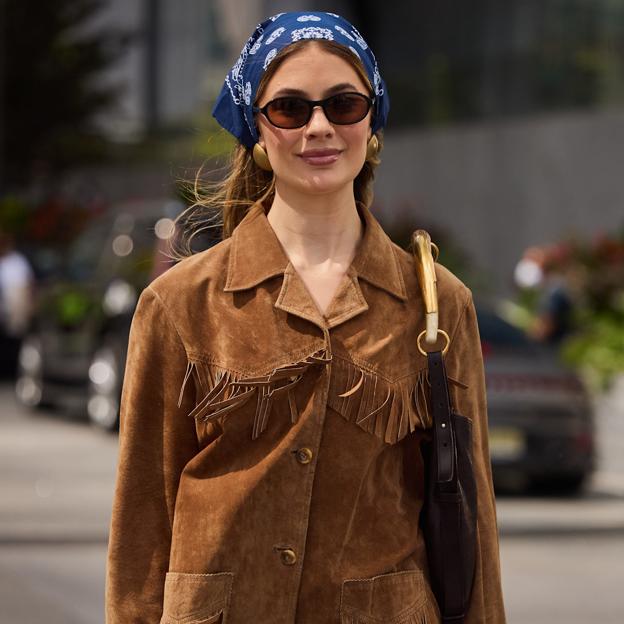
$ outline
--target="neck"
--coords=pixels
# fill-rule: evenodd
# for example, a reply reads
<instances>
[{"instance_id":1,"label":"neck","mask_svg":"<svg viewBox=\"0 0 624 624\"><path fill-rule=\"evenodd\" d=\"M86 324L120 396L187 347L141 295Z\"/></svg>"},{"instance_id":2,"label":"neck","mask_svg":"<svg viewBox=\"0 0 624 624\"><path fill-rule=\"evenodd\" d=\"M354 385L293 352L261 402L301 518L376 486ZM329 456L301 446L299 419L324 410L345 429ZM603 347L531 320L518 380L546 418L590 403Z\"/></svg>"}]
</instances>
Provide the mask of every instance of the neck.
<instances>
[{"instance_id":1,"label":"neck","mask_svg":"<svg viewBox=\"0 0 624 624\"><path fill-rule=\"evenodd\" d=\"M302 195L291 192L276 184L275 196L267 218L290 261L297 270L327 274L334 271L346 271L352 260L363 231L363 225L357 210L352 187L348 186L335 193L323 195Z\"/></svg>"}]
</instances>

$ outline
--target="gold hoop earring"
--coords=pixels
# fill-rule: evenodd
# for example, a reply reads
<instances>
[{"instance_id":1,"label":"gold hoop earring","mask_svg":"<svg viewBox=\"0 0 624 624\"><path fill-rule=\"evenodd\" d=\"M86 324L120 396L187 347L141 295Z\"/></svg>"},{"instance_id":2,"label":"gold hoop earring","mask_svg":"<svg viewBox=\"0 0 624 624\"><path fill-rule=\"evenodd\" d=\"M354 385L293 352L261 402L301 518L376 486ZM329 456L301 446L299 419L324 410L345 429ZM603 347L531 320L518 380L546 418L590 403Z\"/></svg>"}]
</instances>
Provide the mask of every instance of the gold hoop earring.
<instances>
[{"instance_id":1,"label":"gold hoop earring","mask_svg":"<svg viewBox=\"0 0 624 624\"><path fill-rule=\"evenodd\" d=\"M379 148L379 143L376 135L374 133L368 142L367 146L366 155L366 161L370 161L376 158L378 154Z\"/></svg>"},{"instance_id":2,"label":"gold hoop earring","mask_svg":"<svg viewBox=\"0 0 624 624\"><path fill-rule=\"evenodd\" d=\"M271 171L273 170L267 154L264 148L258 143L256 143L253 148L252 156L255 163L262 169L266 171Z\"/></svg>"}]
</instances>

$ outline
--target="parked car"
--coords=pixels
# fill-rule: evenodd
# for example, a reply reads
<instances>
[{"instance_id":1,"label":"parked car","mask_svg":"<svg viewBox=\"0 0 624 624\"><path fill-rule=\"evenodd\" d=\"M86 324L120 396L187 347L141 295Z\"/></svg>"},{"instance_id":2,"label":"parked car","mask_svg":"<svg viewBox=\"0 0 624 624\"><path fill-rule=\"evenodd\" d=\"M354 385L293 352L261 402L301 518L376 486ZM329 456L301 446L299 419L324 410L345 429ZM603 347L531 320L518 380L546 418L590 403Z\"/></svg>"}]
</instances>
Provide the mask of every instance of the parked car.
<instances>
[{"instance_id":1,"label":"parked car","mask_svg":"<svg viewBox=\"0 0 624 624\"><path fill-rule=\"evenodd\" d=\"M519 485L534 486L572 493L580 490L595 466L594 419L591 401L579 377L561 363L554 350L531 340L521 331L508 323L488 307L477 305L477 313L483 351L488 404L490 453L495 484L500 486Z\"/></svg>"},{"instance_id":2,"label":"parked car","mask_svg":"<svg viewBox=\"0 0 624 624\"><path fill-rule=\"evenodd\" d=\"M119 421L119 406L130 325L139 294L154 277L170 266L162 252L163 241L173 233L173 219L181 208L179 203L168 200L124 203L93 223L75 240L60 271L40 287L37 306L33 321L22 342L19 354L15 389L18 400L29 407L69 405L86 410L89 419L97 426L107 430L117 430Z\"/></svg>"}]
</instances>

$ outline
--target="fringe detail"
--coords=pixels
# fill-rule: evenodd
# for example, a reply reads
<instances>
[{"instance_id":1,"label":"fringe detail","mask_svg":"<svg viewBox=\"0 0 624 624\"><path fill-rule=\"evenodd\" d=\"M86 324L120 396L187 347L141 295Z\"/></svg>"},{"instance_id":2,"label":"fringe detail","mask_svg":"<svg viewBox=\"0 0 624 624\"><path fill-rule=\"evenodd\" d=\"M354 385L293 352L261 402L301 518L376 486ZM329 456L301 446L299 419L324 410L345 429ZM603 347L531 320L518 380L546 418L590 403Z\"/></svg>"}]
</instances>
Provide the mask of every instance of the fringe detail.
<instances>
[{"instance_id":1,"label":"fringe detail","mask_svg":"<svg viewBox=\"0 0 624 624\"><path fill-rule=\"evenodd\" d=\"M180 391L177 405L178 409L181 405L186 384L192 373L196 365L196 362L192 360L188 360L187 367Z\"/></svg>"},{"instance_id":2,"label":"fringe detail","mask_svg":"<svg viewBox=\"0 0 624 624\"><path fill-rule=\"evenodd\" d=\"M326 346L299 361L277 368L264 375L252 377L242 377L233 371L199 361L189 360L180 391L178 403L180 408L187 381L194 374L204 396L188 415L200 421L209 421L240 407L256 396L256 407L251 437L256 440L266 429L272 402L277 397L286 394L292 423L297 422L299 414L293 390L310 366L331 364L332 369L328 405L349 421L353 422L366 431L375 435L386 443L393 444L418 428L427 429L432 426L430 407L428 371L426 367L395 382L390 381L357 365L351 361L332 354ZM449 377L449 382L461 388L468 388L460 381Z\"/></svg>"},{"instance_id":3,"label":"fringe detail","mask_svg":"<svg viewBox=\"0 0 624 624\"><path fill-rule=\"evenodd\" d=\"M194 369L199 380L199 386L206 394L188 415L199 421L207 421L215 419L246 404L255 394L256 406L252 430L252 439L257 439L266 429L272 402L277 397L287 394L292 424L296 422L299 415L293 391L310 366L328 364L332 361L331 353L324 347L300 361L277 368L264 375L249 377L239 376L233 371L210 364L205 364L201 362L189 361L181 389L178 406L180 406L185 386ZM208 378L202 381L198 365Z\"/></svg>"},{"instance_id":4,"label":"fringe detail","mask_svg":"<svg viewBox=\"0 0 624 624\"><path fill-rule=\"evenodd\" d=\"M418 428L426 429L432 426L429 404L428 371L424 368L395 382L389 381L360 367L354 363L339 357L334 357L331 386L328 401L329 406L349 421L354 422L363 429L375 435L387 443L393 444Z\"/></svg>"},{"instance_id":5,"label":"fringe detail","mask_svg":"<svg viewBox=\"0 0 624 624\"><path fill-rule=\"evenodd\" d=\"M375 623L384 624L441 624L440 614L437 605L428 600L425 604L416 606L413 611L399 616L387 616L382 619L359 613L355 611L347 613L341 613L340 620L341 624L371 624Z\"/></svg>"}]
</instances>

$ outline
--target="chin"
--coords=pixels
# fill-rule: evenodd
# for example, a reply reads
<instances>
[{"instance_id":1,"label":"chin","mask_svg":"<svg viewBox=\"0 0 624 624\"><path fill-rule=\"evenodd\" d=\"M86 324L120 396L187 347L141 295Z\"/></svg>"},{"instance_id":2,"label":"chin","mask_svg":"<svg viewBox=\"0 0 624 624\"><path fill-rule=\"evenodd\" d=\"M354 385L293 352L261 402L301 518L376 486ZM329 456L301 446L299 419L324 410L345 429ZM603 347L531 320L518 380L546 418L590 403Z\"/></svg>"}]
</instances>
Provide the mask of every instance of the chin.
<instances>
[{"instance_id":1,"label":"chin","mask_svg":"<svg viewBox=\"0 0 624 624\"><path fill-rule=\"evenodd\" d=\"M340 180L332 179L328 179L321 175L317 175L311 176L298 185L302 192L305 193L318 195L331 194L341 191L347 186L352 188L354 180L341 178Z\"/></svg>"},{"instance_id":2,"label":"chin","mask_svg":"<svg viewBox=\"0 0 624 624\"><path fill-rule=\"evenodd\" d=\"M317 194L328 194L337 192L343 190L346 186L353 188L353 182L357 174L351 172L337 171L333 171L328 168L310 172L307 172L300 176L298 180L294 181L294 186L304 193Z\"/></svg>"}]
</instances>

